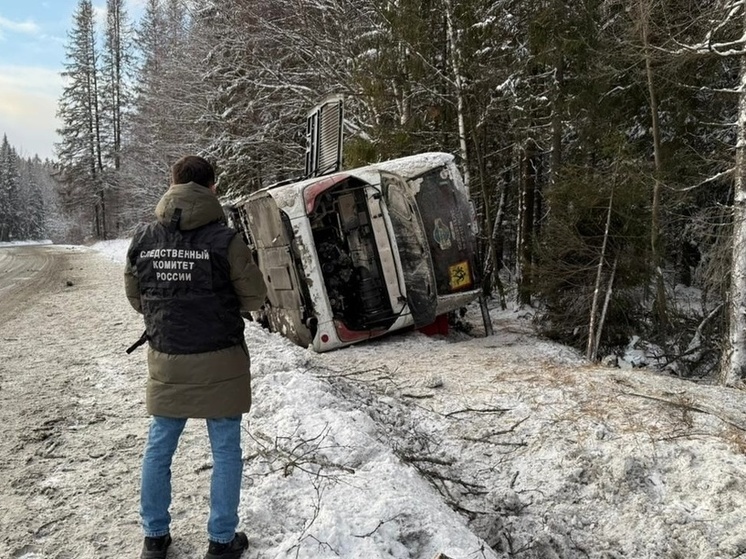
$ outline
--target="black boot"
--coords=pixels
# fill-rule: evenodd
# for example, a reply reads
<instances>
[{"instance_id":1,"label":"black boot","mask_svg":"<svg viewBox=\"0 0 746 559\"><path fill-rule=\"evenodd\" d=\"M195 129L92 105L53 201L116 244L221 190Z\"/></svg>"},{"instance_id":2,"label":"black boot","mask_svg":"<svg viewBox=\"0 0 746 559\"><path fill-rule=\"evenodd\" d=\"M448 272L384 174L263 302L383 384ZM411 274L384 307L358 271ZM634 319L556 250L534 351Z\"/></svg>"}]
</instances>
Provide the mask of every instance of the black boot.
<instances>
[{"instance_id":1,"label":"black boot","mask_svg":"<svg viewBox=\"0 0 746 559\"><path fill-rule=\"evenodd\" d=\"M244 532L237 532L231 542L227 543L220 543L212 541L209 541L208 551L203 559L239 559L242 554L248 547L248 539Z\"/></svg>"},{"instance_id":2,"label":"black boot","mask_svg":"<svg viewBox=\"0 0 746 559\"><path fill-rule=\"evenodd\" d=\"M167 555L167 551L172 541L171 536L168 534L158 537L145 537L144 540L143 547L141 555L141 559L165 559Z\"/></svg>"}]
</instances>

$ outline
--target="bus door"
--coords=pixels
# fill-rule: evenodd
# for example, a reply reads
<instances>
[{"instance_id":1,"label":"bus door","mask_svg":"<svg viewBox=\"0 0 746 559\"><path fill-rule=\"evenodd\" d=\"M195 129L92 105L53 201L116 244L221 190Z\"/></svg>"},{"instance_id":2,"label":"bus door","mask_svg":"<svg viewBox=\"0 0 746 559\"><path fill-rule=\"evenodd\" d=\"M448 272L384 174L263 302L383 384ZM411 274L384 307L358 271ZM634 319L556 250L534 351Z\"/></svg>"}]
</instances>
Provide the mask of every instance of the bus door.
<instances>
[{"instance_id":1,"label":"bus door","mask_svg":"<svg viewBox=\"0 0 746 559\"><path fill-rule=\"evenodd\" d=\"M403 270L407 301L416 327L422 327L433 323L436 319L437 295L434 272L426 233L410 185L396 174L380 171L381 183L384 197L392 224Z\"/></svg>"}]
</instances>

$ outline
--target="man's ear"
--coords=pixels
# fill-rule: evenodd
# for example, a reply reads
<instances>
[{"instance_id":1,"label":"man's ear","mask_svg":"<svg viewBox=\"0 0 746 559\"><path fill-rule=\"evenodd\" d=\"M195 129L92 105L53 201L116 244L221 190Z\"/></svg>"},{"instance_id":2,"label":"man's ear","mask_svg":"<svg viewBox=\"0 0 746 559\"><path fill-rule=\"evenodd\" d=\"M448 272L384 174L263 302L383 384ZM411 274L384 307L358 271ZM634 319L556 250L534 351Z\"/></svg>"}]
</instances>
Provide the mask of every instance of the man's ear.
<instances>
[{"instance_id":1,"label":"man's ear","mask_svg":"<svg viewBox=\"0 0 746 559\"><path fill-rule=\"evenodd\" d=\"M217 188L217 184L215 183L213 183L209 188L212 193L216 195Z\"/></svg>"}]
</instances>

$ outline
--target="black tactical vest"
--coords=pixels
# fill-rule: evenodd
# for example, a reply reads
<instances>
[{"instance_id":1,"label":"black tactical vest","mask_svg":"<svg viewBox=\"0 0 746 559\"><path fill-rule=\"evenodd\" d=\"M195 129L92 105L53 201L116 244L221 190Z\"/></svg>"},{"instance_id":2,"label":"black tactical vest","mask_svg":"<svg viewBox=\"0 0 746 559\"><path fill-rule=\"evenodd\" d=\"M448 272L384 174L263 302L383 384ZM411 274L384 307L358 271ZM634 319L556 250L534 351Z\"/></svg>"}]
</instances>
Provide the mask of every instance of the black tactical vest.
<instances>
[{"instance_id":1,"label":"black tactical vest","mask_svg":"<svg viewBox=\"0 0 746 559\"><path fill-rule=\"evenodd\" d=\"M151 223L138 229L133 238L132 250L128 254L131 263L137 271L147 337L151 346L158 351L170 354L189 354L215 351L243 343L244 322L240 314L240 304L230 281L230 268L228 258L228 247L236 232L221 223L212 223L193 230L183 231L156 223Z\"/></svg>"}]
</instances>

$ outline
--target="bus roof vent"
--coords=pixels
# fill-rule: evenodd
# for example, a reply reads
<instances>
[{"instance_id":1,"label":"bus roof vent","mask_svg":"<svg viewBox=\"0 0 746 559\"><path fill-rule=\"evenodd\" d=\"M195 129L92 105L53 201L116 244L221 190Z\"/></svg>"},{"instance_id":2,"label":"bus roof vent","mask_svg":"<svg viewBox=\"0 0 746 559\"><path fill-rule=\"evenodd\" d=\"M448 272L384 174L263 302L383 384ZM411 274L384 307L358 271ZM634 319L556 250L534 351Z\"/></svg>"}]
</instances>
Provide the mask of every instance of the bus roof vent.
<instances>
[{"instance_id":1,"label":"bus roof vent","mask_svg":"<svg viewBox=\"0 0 746 559\"><path fill-rule=\"evenodd\" d=\"M335 95L326 99L309 112L307 119L306 138L305 173L308 178L333 173L341 170L343 137L342 133L343 127L343 96Z\"/></svg>"}]
</instances>

